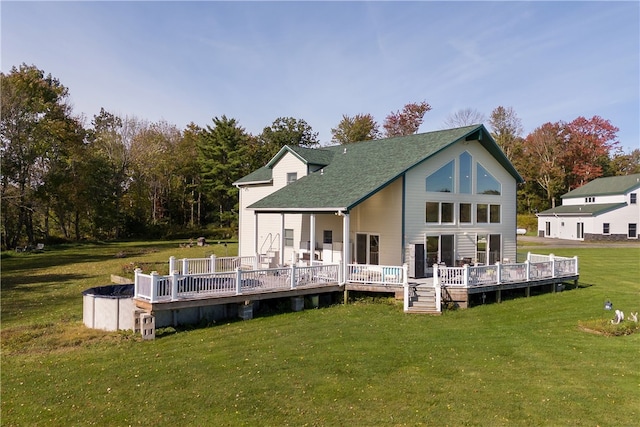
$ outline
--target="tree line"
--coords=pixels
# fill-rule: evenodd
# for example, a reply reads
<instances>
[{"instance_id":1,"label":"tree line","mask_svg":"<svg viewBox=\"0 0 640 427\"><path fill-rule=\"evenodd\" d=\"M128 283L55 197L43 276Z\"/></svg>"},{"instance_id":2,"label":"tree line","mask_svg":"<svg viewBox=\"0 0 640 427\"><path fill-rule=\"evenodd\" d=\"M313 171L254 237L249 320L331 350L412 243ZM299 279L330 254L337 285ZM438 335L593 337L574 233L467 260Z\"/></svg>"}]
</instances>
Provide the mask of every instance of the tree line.
<instances>
[{"instance_id":1,"label":"tree line","mask_svg":"<svg viewBox=\"0 0 640 427\"><path fill-rule=\"evenodd\" d=\"M249 134L234 118L214 117L211 124L201 127L192 123L181 129L165 121L153 122L130 116L119 116L103 109L89 120L73 112L69 100L69 91L59 80L33 65L22 65L0 75L2 93L0 126L1 150L0 177L2 249L56 240L115 239L138 237L162 237L200 231L207 227L215 229L219 239L237 234L238 191L232 183L267 163L283 145L321 147L318 135L305 120L291 117L278 117L258 135ZM533 212L552 206L559 195L600 176L640 173L640 149L625 154L618 148L617 129L607 120L597 117L587 119L580 117L569 123L546 123L524 137L520 120L513 109L500 106L491 113L488 123L495 139L526 180L519 190L519 211ZM371 114L344 115L336 127L331 129L332 143L341 144L416 133L431 105L423 101L405 105L403 109L390 113L382 123L382 132ZM484 117L475 110L467 109L450 115L444 126L453 127L484 122Z\"/></svg>"}]
</instances>

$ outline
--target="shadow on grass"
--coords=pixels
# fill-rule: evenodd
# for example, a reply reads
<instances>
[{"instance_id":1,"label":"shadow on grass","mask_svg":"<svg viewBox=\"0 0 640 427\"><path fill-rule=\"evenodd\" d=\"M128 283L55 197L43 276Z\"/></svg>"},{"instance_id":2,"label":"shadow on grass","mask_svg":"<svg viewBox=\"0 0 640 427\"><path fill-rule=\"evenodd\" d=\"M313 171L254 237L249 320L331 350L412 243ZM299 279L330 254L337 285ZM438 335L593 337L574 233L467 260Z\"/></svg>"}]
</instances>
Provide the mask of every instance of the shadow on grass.
<instances>
[{"instance_id":1,"label":"shadow on grass","mask_svg":"<svg viewBox=\"0 0 640 427\"><path fill-rule=\"evenodd\" d=\"M144 255L166 249L177 247L177 242L155 242L143 243L135 242L135 247L129 247L126 243L118 242L111 242L107 243L73 244L48 247L42 252L35 252L17 253L9 251L2 252L2 267L3 273L21 272L37 268L46 268L57 267L79 263L88 263L105 261L113 259L126 258Z\"/></svg>"},{"instance_id":2,"label":"shadow on grass","mask_svg":"<svg viewBox=\"0 0 640 427\"><path fill-rule=\"evenodd\" d=\"M2 292L9 291L21 291L19 292L41 291L49 285L59 286L60 284L65 282L85 279L89 277L87 274L44 274L42 275L26 275L3 277L0 287ZM30 285L35 285L38 284L42 286L27 286Z\"/></svg>"}]
</instances>

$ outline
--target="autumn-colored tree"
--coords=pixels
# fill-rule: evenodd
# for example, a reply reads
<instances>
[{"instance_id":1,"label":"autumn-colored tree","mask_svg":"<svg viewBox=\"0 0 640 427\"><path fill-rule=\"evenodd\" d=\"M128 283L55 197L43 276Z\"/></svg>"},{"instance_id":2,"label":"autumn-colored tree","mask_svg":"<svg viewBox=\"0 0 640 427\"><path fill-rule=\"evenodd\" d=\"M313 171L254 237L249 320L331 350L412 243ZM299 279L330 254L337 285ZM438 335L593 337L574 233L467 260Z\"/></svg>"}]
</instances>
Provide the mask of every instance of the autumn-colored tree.
<instances>
[{"instance_id":1,"label":"autumn-colored tree","mask_svg":"<svg viewBox=\"0 0 640 427\"><path fill-rule=\"evenodd\" d=\"M415 134L423 122L424 114L432 109L432 108L427 102L423 101L419 103L410 103L405 105L402 110L390 113L385 119L383 125L385 137L391 137Z\"/></svg>"},{"instance_id":2,"label":"autumn-colored tree","mask_svg":"<svg viewBox=\"0 0 640 427\"><path fill-rule=\"evenodd\" d=\"M344 115L337 127L331 129L332 137L332 142L340 144L345 144L362 141L375 139L379 138L379 132L378 125L372 115L368 114L358 114L353 117Z\"/></svg>"},{"instance_id":3,"label":"autumn-colored tree","mask_svg":"<svg viewBox=\"0 0 640 427\"><path fill-rule=\"evenodd\" d=\"M450 114L444 122L445 128L451 128L462 127L476 124L480 124L485 121L485 117L482 113L477 110L470 108L466 108Z\"/></svg>"},{"instance_id":4,"label":"autumn-colored tree","mask_svg":"<svg viewBox=\"0 0 640 427\"><path fill-rule=\"evenodd\" d=\"M594 115L591 119L580 117L564 125L563 131L566 142L565 160L564 164L567 172L566 182L569 191L579 187L594 179L602 176L603 168L609 160L609 153L618 145L617 136L618 128L612 125L610 121Z\"/></svg>"}]
</instances>

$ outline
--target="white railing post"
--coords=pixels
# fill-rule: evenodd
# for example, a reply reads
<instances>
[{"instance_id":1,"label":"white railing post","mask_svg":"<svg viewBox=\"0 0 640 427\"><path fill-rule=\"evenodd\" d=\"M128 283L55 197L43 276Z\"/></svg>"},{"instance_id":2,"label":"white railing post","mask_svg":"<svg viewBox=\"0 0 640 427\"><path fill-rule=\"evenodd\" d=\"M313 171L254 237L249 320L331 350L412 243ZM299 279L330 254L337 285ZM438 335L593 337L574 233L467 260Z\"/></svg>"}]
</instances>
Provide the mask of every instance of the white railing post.
<instances>
[{"instance_id":1,"label":"white railing post","mask_svg":"<svg viewBox=\"0 0 640 427\"><path fill-rule=\"evenodd\" d=\"M530 272L531 274L530 267L530 263L529 259L526 259L524 265L525 263L525 273L526 281L529 282L530 280Z\"/></svg>"},{"instance_id":2,"label":"white railing post","mask_svg":"<svg viewBox=\"0 0 640 427\"><path fill-rule=\"evenodd\" d=\"M259 253L257 253L255 254L254 263L254 270L258 270L258 266L260 262L260 257Z\"/></svg>"},{"instance_id":3,"label":"white railing post","mask_svg":"<svg viewBox=\"0 0 640 427\"><path fill-rule=\"evenodd\" d=\"M578 256L575 256L573 257L575 262L574 264L575 266L575 270L574 274L577 275L578 275Z\"/></svg>"},{"instance_id":4,"label":"white railing post","mask_svg":"<svg viewBox=\"0 0 640 427\"><path fill-rule=\"evenodd\" d=\"M136 268L134 271L134 297L137 297L139 293L139 274L143 271L139 268Z\"/></svg>"},{"instance_id":5,"label":"white railing post","mask_svg":"<svg viewBox=\"0 0 640 427\"><path fill-rule=\"evenodd\" d=\"M169 261L169 271L170 273L174 271L175 269L175 263L176 259L175 256L170 256Z\"/></svg>"},{"instance_id":6,"label":"white railing post","mask_svg":"<svg viewBox=\"0 0 640 427\"><path fill-rule=\"evenodd\" d=\"M501 265L499 261L495 263L496 269L496 283L499 284L501 283L502 276Z\"/></svg>"},{"instance_id":7,"label":"white railing post","mask_svg":"<svg viewBox=\"0 0 640 427\"><path fill-rule=\"evenodd\" d=\"M183 258L182 261L182 269L181 273L184 275L188 275L189 274L188 265L188 260L187 258Z\"/></svg>"},{"instance_id":8,"label":"white railing post","mask_svg":"<svg viewBox=\"0 0 640 427\"><path fill-rule=\"evenodd\" d=\"M435 307L437 311L437 312L441 312L442 299L441 292L441 286L439 285L435 285Z\"/></svg>"},{"instance_id":9,"label":"white railing post","mask_svg":"<svg viewBox=\"0 0 640 427\"><path fill-rule=\"evenodd\" d=\"M403 285L403 291L404 301L403 306L404 312L408 312L409 310L409 287L408 283L405 282Z\"/></svg>"},{"instance_id":10,"label":"white railing post","mask_svg":"<svg viewBox=\"0 0 640 427\"><path fill-rule=\"evenodd\" d=\"M531 252L527 252L527 256L526 261L531 262Z\"/></svg>"},{"instance_id":11,"label":"white railing post","mask_svg":"<svg viewBox=\"0 0 640 427\"><path fill-rule=\"evenodd\" d=\"M408 264L406 263L405 262L402 266L402 279L404 284L408 284Z\"/></svg>"},{"instance_id":12,"label":"white railing post","mask_svg":"<svg viewBox=\"0 0 640 427\"><path fill-rule=\"evenodd\" d=\"M439 285L440 282L438 268L438 264L433 264L433 281L435 285Z\"/></svg>"},{"instance_id":13,"label":"white railing post","mask_svg":"<svg viewBox=\"0 0 640 427\"><path fill-rule=\"evenodd\" d=\"M290 281L290 285L291 289L295 289L296 279L297 270L295 264L292 264L290 268L291 268Z\"/></svg>"},{"instance_id":14,"label":"white railing post","mask_svg":"<svg viewBox=\"0 0 640 427\"><path fill-rule=\"evenodd\" d=\"M171 282L172 286L171 293L171 300L175 302L178 298L178 271L174 270L173 269L170 273L171 277Z\"/></svg>"},{"instance_id":15,"label":"white railing post","mask_svg":"<svg viewBox=\"0 0 640 427\"><path fill-rule=\"evenodd\" d=\"M344 285L345 284L344 269L343 264L344 266L344 262L341 260L339 263L338 278L338 282L340 285Z\"/></svg>"},{"instance_id":16,"label":"white railing post","mask_svg":"<svg viewBox=\"0 0 640 427\"><path fill-rule=\"evenodd\" d=\"M151 289L150 302L153 303L157 301L158 287L158 275L157 271L152 271L151 274Z\"/></svg>"},{"instance_id":17,"label":"white railing post","mask_svg":"<svg viewBox=\"0 0 640 427\"><path fill-rule=\"evenodd\" d=\"M551 262L551 266L552 278L555 278L556 276L556 269L555 258L554 254L550 254L549 257Z\"/></svg>"},{"instance_id":18,"label":"white railing post","mask_svg":"<svg viewBox=\"0 0 640 427\"><path fill-rule=\"evenodd\" d=\"M469 286L469 275L470 267L468 264L464 264L466 265L463 265L463 284L465 288L468 288Z\"/></svg>"},{"instance_id":19,"label":"white railing post","mask_svg":"<svg viewBox=\"0 0 640 427\"><path fill-rule=\"evenodd\" d=\"M210 257L210 271L211 273L215 273L216 271L216 258L215 254L212 254Z\"/></svg>"},{"instance_id":20,"label":"white railing post","mask_svg":"<svg viewBox=\"0 0 640 427\"><path fill-rule=\"evenodd\" d=\"M242 280L242 272L240 268L238 268L240 267L236 268L236 295L240 295L242 292L241 286Z\"/></svg>"}]
</instances>

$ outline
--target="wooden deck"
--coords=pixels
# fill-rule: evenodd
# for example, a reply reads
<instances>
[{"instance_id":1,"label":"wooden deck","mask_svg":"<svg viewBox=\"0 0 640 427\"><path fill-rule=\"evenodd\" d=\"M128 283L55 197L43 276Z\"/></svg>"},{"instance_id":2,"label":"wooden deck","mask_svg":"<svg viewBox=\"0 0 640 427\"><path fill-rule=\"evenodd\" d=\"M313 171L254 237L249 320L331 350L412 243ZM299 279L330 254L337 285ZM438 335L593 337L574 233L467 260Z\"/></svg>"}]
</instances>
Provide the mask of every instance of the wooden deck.
<instances>
[{"instance_id":1,"label":"wooden deck","mask_svg":"<svg viewBox=\"0 0 640 427\"><path fill-rule=\"evenodd\" d=\"M305 266L295 266L267 269L250 268L251 260L238 260L231 262L219 259L183 260L178 264L173 258L169 264L176 267L171 275L163 276L156 274L145 275L136 270L134 296L136 307L149 313L198 309L199 314L206 307L229 305L247 305L257 301L280 298L295 298L344 291L346 297L350 291L385 293L393 294L397 299L404 299L405 312L428 312L439 313L442 306L451 303L461 307L467 307L473 295L496 292L496 300L500 301L502 292L524 288L526 296L530 296L530 289L552 285L554 291L557 284L571 281L577 284L579 278L577 257L569 258L528 254L526 262L477 266L447 267L434 266L434 274L432 278L414 279L408 277L407 266L348 265L343 272L343 266L336 264ZM214 271L222 265L226 271Z\"/></svg>"}]
</instances>

